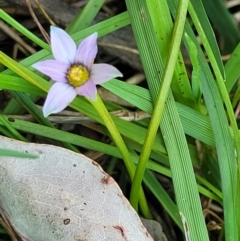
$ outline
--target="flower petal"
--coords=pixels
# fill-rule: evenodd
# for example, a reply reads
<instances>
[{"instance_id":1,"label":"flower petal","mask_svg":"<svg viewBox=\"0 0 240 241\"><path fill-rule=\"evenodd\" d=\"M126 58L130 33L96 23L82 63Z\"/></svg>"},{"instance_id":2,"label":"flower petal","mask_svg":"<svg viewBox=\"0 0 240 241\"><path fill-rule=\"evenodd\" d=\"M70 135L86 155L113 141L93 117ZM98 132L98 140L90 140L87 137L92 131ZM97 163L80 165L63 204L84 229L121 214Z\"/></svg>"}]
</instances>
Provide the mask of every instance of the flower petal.
<instances>
[{"instance_id":1,"label":"flower petal","mask_svg":"<svg viewBox=\"0 0 240 241\"><path fill-rule=\"evenodd\" d=\"M67 71L69 67L69 64L66 63L61 61L55 60L47 60L39 62L38 62L32 65L33 67L42 73L50 77L52 80L62 82L67 82L66 75Z\"/></svg>"},{"instance_id":2,"label":"flower petal","mask_svg":"<svg viewBox=\"0 0 240 241\"><path fill-rule=\"evenodd\" d=\"M96 56L98 50L97 41L98 34L97 35L97 32L94 33L83 40L80 44L77 50L75 58L75 62L78 63L82 64L90 70Z\"/></svg>"},{"instance_id":3,"label":"flower petal","mask_svg":"<svg viewBox=\"0 0 240 241\"><path fill-rule=\"evenodd\" d=\"M72 64L74 61L74 59L76 51L76 45L71 37L63 30L59 28L53 26L52 25L50 29L51 41L52 54L53 53L55 59L58 60L68 63Z\"/></svg>"},{"instance_id":4,"label":"flower petal","mask_svg":"<svg viewBox=\"0 0 240 241\"><path fill-rule=\"evenodd\" d=\"M48 93L46 100L43 107L43 111L44 117L46 117L52 113L57 113L61 111L68 106L69 103L74 99L77 94L75 90L71 85L64 83L60 82L56 82L51 88Z\"/></svg>"},{"instance_id":5,"label":"flower petal","mask_svg":"<svg viewBox=\"0 0 240 241\"><path fill-rule=\"evenodd\" d=\"M107 64L94 64L92 67L90 75L91 80L92 79L95 84L100 84L108 81L112 79L117 77L121 77L123 76L121 72L118 69L111 65Z\"/></svg>"},{"instance_id":6,"label":"flower petal","mask_svg":"<svg viewBox=\"0 0 240 241\"><path fill-rule=\"evenodd\" d=\"M75 88L76 91L78 95L85 96L93 100L97 99L96 98L96 95L97 91L96 86L92 80L90 78L87 82L80 86Z\"/></svg>"}]
</instances>

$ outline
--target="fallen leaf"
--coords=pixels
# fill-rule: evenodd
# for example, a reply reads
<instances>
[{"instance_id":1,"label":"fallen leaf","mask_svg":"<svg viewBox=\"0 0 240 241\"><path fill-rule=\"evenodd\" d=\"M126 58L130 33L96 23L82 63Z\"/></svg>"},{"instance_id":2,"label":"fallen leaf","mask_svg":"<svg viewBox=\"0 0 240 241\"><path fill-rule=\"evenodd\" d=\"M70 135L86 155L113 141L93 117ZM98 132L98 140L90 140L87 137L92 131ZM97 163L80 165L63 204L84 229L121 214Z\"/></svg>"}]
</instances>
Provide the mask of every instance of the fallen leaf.
<instances>
[{"instance_id":1,"label":"fallen leaf","mask_svg":"<svg viewBox=\"0 0 240 241\"><path fill-rule=\"evenodd\" d=\"M122 241L148 241L153 240L141 222L137 214L133 209L112 177L105 173L98 164L85 156L73 152L56 146L20 142L9 138L1 137L1 148L5 148L38 155L38 159L24 159L13 157L0 157L0 213L3 218L14 230L19 237L25 241L103 241L107 240Z\"/></svg>"}]
</instances>

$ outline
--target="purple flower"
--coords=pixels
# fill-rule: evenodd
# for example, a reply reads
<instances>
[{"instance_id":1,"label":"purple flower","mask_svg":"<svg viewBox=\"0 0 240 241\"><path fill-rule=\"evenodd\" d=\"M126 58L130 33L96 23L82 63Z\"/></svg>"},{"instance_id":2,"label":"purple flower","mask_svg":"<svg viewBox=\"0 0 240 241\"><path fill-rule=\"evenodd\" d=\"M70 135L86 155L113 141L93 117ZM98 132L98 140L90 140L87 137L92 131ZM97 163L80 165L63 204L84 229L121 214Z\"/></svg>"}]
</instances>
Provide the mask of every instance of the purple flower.
<instances>
[{"instance_id":1,"label":"purple flower","mask_svg":"<svg viewBox=\"0 0 240 241\"><path fill-rule=\"evenodd\" d=\"M43 107L43 115L46 117L52 113L58 113L68 106L69 103L78 95L85 96L95 101L97 92L96 85L103 83L117 77L122 77L122 73L112 66L107 64L93 64L95 58L98 50L97 43L97 33L94 33L83 40L77 49L76 45L70 36L63 30L57 27L51 26L50 34L51 36L51 46L53 55L55 59L42 61L34 64L33 67L44 74L50 77L54 82L54 83L49 91Z\"/></svg>"}]
</instances>

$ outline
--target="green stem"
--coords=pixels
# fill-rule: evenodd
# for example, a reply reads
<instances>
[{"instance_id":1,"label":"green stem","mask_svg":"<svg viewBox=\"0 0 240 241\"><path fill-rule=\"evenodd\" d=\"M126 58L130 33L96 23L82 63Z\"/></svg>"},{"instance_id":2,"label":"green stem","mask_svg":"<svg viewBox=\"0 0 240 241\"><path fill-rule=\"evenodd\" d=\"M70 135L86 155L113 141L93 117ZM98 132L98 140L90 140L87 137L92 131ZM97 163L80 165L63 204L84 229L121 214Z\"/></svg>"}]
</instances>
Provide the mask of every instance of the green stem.
<instances>
[{"instance_id":1,"label":"green stem","mask_svg":"<svg viewBox=\"0 0 240 241\"><path fill-rule=\"evenodd\" d=\"M135 174L133 181L130 197L130 201L133 207L137 210L138 206L139 195L138 194L141 187L141 183L143 178L147 163L150 155L157 131L159 127L164 108L164 104L168 96L169 91L174 70L178 55L185 23L186 16L189 0L179 0L178 11L172 37L170 48L170 52L167 61L166 67L164 71L162 84L161 84L156 101L154 107L151 120L149 126L143 146L140 157Z\"/></svg>"},{"instance_id":2,"label":"green stem","mask_svg":"<svg viewBox=\"0 0 240 241\"><path fill-rule=\"evenodd\" d=\"M102 119L109 132L121 154L126 167L130 176L131 180L133 180L134 174L136 169L134 163L133 163L129 152L117 128L104 104L99 96L100 95L97 95L97 99L94 101L88 98L88 100L92 105L98 113L99 115ZM138 195L136 196L139 196L139 201L141 209L141 210L146 218L152 218L152 216L147 204L147 202L142 188L140 186Z\"/></svg>"}]
</instances>

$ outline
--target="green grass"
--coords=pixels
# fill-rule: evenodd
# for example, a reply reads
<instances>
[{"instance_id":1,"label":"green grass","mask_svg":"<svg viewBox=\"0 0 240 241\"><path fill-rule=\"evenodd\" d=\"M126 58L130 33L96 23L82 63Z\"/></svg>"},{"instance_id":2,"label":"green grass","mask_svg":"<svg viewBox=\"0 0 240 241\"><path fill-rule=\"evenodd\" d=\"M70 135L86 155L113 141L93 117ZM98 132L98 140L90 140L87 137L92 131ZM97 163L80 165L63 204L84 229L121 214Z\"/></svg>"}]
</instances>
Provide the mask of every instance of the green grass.
<instances>
[{"instance_id":1,"label":"green grass","mask_svg":"<svg viewBox=\"0 0 240 241\"><path fill-rule=\"evenodd\" d=\"M6 22L42 49L38 52L24 59L20 62L16 62L4 53L0 52L0 61L7 69L0 73L0 88L8 91L12 96L0 116L0 131L2 135L29 142L23 135L29 133L58 141L58 145L78 152L80 147L104 153L125 164L133 182L131 193L128 198L135 209L148 218L152 217L149 206L153 195L159 206L155 206L156 211L163 208L181 230L186 239L195 241L210 240L209 232L206 225L200 200L201 196L214 200L223 210L224 229L215 234L216 240L239 241L240 223L239 216L240 210L239 185L240 151L239 129L233 112L239 101L240 89L238 85L240 57L239 37L239 32L222 2L216 1L215 9L220 11L210 12L212 1L186 0L170 0L136 1L126 0L127 11L94 25L89 25L105 1L90 1L86 6L66 29L77 43L96 30L100 37L127 26L131 26L142 63L147 85L145 87L134 85L115 79L103 84L104 88L132 104L136 108L152 115L150 122L146 121L129 122L100 111L107 107L111 109L111 102L100 107L79 96L69 105L76 111L84 114L105 127L105 133L114 141L115 145L104 143L64 131L56 129L53 124L43 117L42 113L35 104L39 98L45 98L51 85L47 78L34 71L31 65L38 61L52 58L50 46L33 34L0 9L0 18ZM158 173L172 179L174 190L174 197L168 194L157 177ZM8 120L9 114L28 113L35 119L36 123L15 119L14 123ZM229 41L229 45L220 50L209 18L225 41ZM221 58L221 52L230 51L231 56L225 64ZM191 68L185 64L181 44L189 57ZM4 150L0 150L1 155L15 155L19 153ZM199 149L195 142L201 143L202 159L199 158ZM113 171L115 164L109 164L107 169ZM141 189L141 198L137 197ZM223 21L223 27L219 25Z\"/></svg>"}]
</instances>

